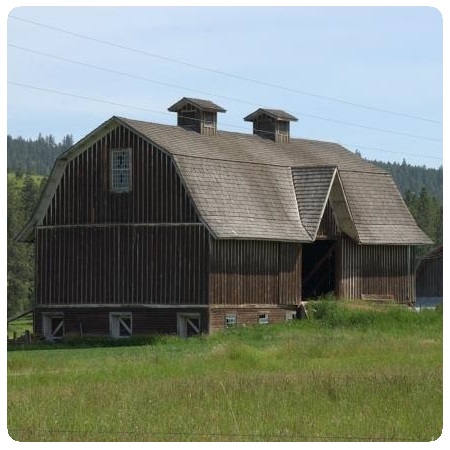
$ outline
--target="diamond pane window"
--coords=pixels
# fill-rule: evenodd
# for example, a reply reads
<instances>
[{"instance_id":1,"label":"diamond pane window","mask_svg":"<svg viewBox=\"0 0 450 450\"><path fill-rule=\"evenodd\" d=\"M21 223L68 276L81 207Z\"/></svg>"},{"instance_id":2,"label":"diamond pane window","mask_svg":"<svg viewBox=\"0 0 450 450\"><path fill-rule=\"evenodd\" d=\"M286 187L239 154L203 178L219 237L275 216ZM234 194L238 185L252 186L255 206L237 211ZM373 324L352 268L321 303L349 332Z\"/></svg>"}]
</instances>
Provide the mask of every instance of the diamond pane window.
<instances>
[{"instance_id":1,"label":"diamond pane window","mask_svg":"<svg viewBox=\"0 0 450 450\"><path fill-rule=\"evenodd\" d=\"M131 149L113 149L111 155L111 187L112 191L117 192L127 192L131 190Z\"/></svg>"}]
</instances>

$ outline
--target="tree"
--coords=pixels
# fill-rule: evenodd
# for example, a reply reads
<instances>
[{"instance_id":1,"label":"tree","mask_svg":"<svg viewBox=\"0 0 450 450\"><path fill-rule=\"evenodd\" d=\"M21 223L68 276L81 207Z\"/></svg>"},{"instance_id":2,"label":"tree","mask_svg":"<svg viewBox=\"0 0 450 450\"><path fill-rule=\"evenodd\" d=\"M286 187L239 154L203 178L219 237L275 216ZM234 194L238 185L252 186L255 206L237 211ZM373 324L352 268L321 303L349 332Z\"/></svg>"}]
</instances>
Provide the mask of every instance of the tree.
<instances>
[{"instance_id":1,"label":"tree","mask_svg":"<svg viewBox=\"0 0 450 450\"><path fill-rule=\"evenodd\" d=\"M432 222L432 217L434 212L432 206L432 202L425 187L423 187L419 195L417 205L417 222L420 228L428 234L430 230L431 232L430 225Z\"/></svg>"},{"instance_id":2,"label":"tree","mask_svg":"<svg viewBox=\"0 0 450 450\"><path fill-rule=\"evenodd\" d=\"M32 245L18 242L14 239L29 219L35 207L40 190L40 187L37 180L28 174L23 178L19 178L13 174L8 174L7 181L7 191L8 195L7 210L7 250L8 254L7 263L7 311L8 317L25 311L31 307L32 303L34 288L34 253Z\"/></svg>"}]
</instances>

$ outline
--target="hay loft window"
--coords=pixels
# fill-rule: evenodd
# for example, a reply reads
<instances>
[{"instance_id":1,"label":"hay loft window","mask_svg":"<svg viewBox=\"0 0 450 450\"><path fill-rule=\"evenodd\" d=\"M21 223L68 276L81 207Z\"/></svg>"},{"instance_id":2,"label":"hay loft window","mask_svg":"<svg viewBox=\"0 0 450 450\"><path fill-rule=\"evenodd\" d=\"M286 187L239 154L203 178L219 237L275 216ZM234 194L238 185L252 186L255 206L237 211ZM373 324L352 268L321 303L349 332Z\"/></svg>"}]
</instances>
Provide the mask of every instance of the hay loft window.
<instances>
[{"instance_id":1,"label":"hay loft window","mask_svg":"<svg viewBox=\"0 0 450 450\"><path fill-rule=\"evenodd\" d=\"M113 338L126 338L132 336L132 313L110 313L110 333Z\"/></svg>"},{"instance_id":2,"label":"hay loft window","mask_svg":"<svg viewBox=\"0 0 450 450\"><path fill-rule=\"evenodd\" d=\"M111 152L111 190L114 192L127 192L131 191L131 148L125 149L113 149Z\"/></svg>"},{"instance_id":3,"label":"hay loft window","mask_svg":"<svg viewBox=\"0 0 450 450\"><path fill-rule=\"evenodd\" d=\"M227 328L230 327L235 327L237 324L237 315L234 313L227 313L225 316L225 324Z\"/></svg>"},{"instance_id":4,"label":"hay loft window","mask_svg":"<svg viewBox=\"0 0 450 450\"><path fill-rule=\"evenodd\" d=\"M259 324L268 324L269 322L269 314L265 312L260 312L258 316L258 320Z\"/></svg>"}]
</instances>

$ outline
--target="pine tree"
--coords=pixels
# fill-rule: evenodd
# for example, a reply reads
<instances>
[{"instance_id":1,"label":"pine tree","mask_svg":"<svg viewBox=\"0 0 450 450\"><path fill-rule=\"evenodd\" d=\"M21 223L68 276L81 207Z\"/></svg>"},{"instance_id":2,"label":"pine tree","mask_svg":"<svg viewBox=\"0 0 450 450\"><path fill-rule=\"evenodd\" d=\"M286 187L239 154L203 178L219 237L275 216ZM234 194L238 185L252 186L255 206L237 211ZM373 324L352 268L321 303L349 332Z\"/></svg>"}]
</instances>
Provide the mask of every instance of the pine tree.
<instances>
[{"instance_id":1,"label":"pine tree","mask_svg":"<svg viewBox=\"0 0 450 450\"><path fill-rule=\"evenodd\" d=\"M34 253L32 245L17 242L15 238L25 224L29 219L34 208L39 194L39 186L32 176L26 175L23 180L11 174L7 178L7 190L8 194L7 211L7 251L8 255L7 262L7 313L9 317L31 308L34 289Z\"/></svg>"},{"instance_id":2,"label":"pine tree","mask_svg":"<svg viewBox=\"0 0 450 450\"><path fill-rule=\"evenodd\" d=\"M433 217L432 202L425 187L423 187L418 198L417 207L417 222L420 228L426 233L430 235L432 221Z\"/></svg>"}]
</instances>

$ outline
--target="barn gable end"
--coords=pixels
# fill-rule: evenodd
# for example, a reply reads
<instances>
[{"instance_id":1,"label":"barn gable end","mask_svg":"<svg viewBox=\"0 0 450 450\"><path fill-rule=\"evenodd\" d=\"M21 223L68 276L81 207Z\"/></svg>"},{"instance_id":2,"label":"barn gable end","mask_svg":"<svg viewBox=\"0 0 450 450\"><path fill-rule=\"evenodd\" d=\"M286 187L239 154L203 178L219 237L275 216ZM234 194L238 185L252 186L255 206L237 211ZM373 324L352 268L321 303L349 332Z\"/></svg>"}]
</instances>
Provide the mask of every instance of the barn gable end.
<instances>
[{"instance_id":1,"label":"barn gable end","mask_svg":"<svg viewBox=\"0 0 450 450\"><path fill-rule=\"evenodd\" d=\"M60 159L65 163L45 212L40 211L40 217L33 217L38 226L118 224L131 223L137 224L154 223L200 223L200 219L184 183L181 179L172 157L123 125L118 125L81 149L75 148ZM111 156L114 149L130 149L131 167L131 185L129 192L114 192L111 186Z\"/></svg>"}]
</instances>

